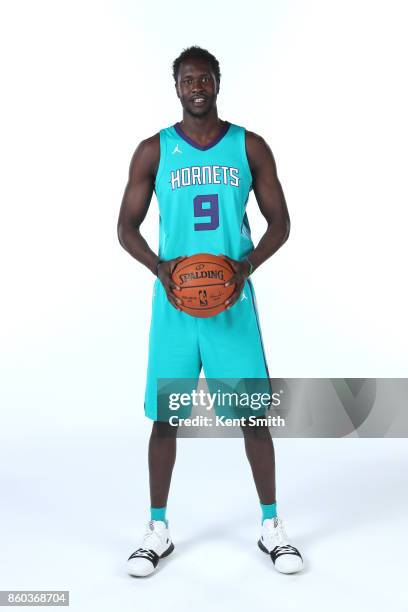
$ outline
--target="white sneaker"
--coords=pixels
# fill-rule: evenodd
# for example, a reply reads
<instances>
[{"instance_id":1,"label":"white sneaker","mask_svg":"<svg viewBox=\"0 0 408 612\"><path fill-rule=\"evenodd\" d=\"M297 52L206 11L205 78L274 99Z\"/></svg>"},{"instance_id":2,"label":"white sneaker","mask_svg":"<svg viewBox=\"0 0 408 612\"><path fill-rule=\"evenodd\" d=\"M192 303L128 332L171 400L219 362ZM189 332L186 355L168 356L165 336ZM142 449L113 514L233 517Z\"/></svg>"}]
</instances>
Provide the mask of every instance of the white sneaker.
<instances>
[{"instance_id":1,"label":"white sneaker","mask_svg":"<svg viewBox=\"0 0 408 612\"><path fill-rule=\"evenodd\" d=\"M287 536L280 518L277 517L270 519L263 520L261 537L258 543L259 548L264 552L269 554L276 569L281 572L288 574L300 571L303 567L303 560L301 555L297 549L291 545Z\"/></svg>"},{"instance_id":2,"label":"white sneaker","mask_svg":"<svg viewBox=\"0 0 408 612\"><path fill-rule=\"evenodd\" d=\"M169 555L174 549L174 545L171 540L169 530L167 524L162 521L153 520L149 522L140 547L136 551L132 553L127 562L127 569L129 574L133 576L146 576L152 573L155 569L160 559Z\"/></svg>"}]
</instances>

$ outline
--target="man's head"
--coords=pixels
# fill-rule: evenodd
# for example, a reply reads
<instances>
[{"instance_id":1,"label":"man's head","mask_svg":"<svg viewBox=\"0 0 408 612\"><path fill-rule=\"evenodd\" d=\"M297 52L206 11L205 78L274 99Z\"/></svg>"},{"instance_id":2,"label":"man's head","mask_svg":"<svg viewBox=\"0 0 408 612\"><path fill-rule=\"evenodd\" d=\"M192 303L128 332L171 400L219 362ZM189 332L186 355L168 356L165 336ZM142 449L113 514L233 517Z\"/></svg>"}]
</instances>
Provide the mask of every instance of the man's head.
<instances>
[{"instance_id":1,"label":"man's head","mask_svg":"<svg viewBox=\"0 0 408 612\"><path fill-rule=\"evenodd\" d=\"M216 99L219 92L221 74L218 60L208 51L197 46L193 46L184 50L173 62L173 75L175 82L176 91L183 107L189 114L196 116L203 116L209 113L212 108L216 106Z\"/></svg>"}]
</instances>

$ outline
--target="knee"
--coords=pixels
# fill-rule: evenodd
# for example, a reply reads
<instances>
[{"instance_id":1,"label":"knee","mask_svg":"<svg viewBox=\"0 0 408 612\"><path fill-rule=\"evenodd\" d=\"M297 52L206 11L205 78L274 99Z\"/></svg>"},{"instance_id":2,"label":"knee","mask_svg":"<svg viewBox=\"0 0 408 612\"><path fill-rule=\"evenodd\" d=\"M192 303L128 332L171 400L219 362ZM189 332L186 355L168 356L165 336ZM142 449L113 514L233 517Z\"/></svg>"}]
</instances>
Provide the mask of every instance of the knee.
<instances>
[{"instance_id":1,"label":"knee","mask_svg":"<svg viewBox=\"0 0 408 612\"><path fill-rule=\"evenodd\" d=\"M167 422L161 421L155 421L152 427L151 438L176 438L178 431L178 426L171 425Z\"/></svg>"},{"instance_id":2,"label":"knee","mask_svg":"<svg viewBox=\"0 0 408 612\"><path fill-rule=\"evenodd\" d=\"M263 424L257 424L251 425L245 424L247 425L241 425L241 428L245 442L252 440L271 440L271 434L268 426Z\"/></svg>"}]
</instances>

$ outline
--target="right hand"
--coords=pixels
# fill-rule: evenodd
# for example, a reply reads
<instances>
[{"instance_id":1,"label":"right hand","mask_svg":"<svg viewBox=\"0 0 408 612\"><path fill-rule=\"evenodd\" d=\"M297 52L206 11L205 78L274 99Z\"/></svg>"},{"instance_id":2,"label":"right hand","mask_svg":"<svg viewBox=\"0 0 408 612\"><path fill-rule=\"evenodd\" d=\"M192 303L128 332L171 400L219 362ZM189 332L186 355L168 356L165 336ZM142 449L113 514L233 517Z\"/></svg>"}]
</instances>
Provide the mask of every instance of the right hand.
<instances>
[{"instance_id":1,"label":"right hand","mask_svg":"<svg viewBox=\"0 0 408 612\"><path fill-rule=\"evenodd\" d=\"M167 297L170 302L177 310L181 311L181 308L179 306L182 302L173 292L173 290L180 291L181 287L175 283L172 279L172 274L177 264L188 256L180 256L170 260L160 262L158 266L157 275L164 287Z\"/></svg>"}]
</instances>

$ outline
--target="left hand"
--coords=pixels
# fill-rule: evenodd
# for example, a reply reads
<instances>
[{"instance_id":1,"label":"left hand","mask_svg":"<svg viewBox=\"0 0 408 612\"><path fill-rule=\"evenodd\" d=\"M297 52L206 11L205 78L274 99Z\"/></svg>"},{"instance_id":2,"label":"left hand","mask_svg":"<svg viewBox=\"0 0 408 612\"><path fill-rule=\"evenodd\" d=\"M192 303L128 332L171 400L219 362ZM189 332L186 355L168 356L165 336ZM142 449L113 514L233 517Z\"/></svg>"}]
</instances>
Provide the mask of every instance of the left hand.
<instances>
[{"instance_id":1,"label":"left hand","mask_svg":"<svg viewBox=\"0 0 408 612\"><path fill-rule=\"evenodd\" d=\"M224 254L219 254L218 256L226 260L230 265L234 271L234 273L230 280L226 281L224 286L228 286L232 284L237 284L234 293L225 302L226 307L227 305L227 310L233 306L238 299L243 288L246 280L249 275L250 269L249 263L246 260L242 261L235 260L231 258Z\"/></svg>"}]
</instances>

